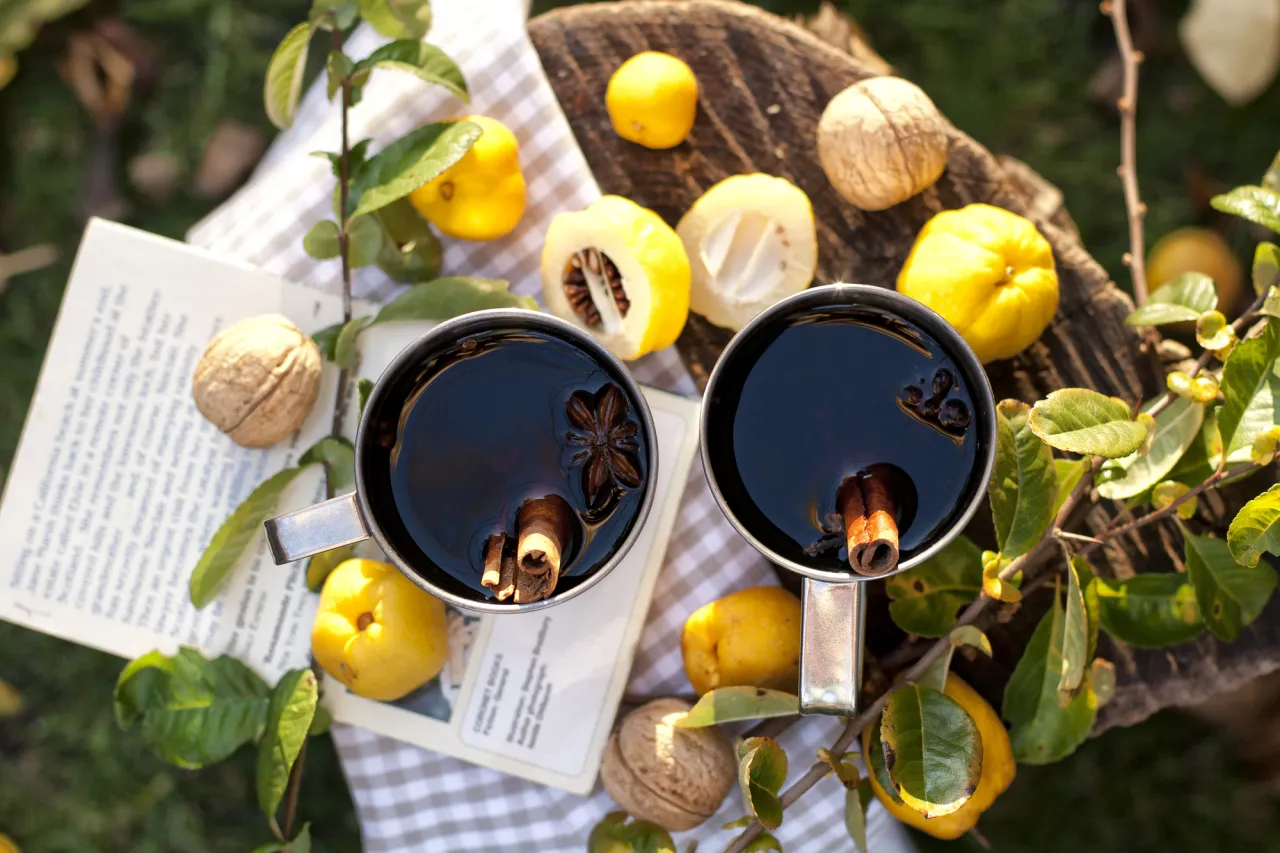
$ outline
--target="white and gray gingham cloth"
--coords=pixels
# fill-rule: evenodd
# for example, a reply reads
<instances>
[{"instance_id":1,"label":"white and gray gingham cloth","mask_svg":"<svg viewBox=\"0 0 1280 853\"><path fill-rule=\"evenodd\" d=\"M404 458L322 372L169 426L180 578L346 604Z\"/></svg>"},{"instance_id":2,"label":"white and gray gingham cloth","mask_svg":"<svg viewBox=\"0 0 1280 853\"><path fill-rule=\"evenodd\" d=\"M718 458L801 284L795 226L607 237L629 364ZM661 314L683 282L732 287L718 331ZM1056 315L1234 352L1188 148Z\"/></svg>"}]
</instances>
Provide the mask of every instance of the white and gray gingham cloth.
<instances>
[{"instance_id":1,"label":"white and gray gingham cloth","mask_svg":"<svg viewBox=\"0 0 1280 853\"><path fill-rule=\"evenodd\" d=\"M556 212L583 208L601 195L524 31L522 0L437 0L431 41L445 49L464 70L473 97L470 106L408 75L378 70L351 116L351 142L370 135L376 148L424 122L475 113L491 115L508 125L519 140L521 165L528 184L528 208L515 233L492 243L446 242L444 269L449 273L509 279L516 292L535 294L540 290L539 259L547 225ZM367 851L578 853L593 825L616 807L600 788L588 799L505 775L350 726L335 726L333 733L354 797ZM311 223L331 216L332 179L327 163L307 152L338 149L338 110L326 99L322 80L303 98L293 127L280 135L248 184L188 234L189 242L255 264L291 280L330 290L339 288L338 263L313 261L302 250L301 239ZM652 696L689 693L678 644L684 620L700 605L740 588L776 583L771 567L731 527L713 502L699 463L695 460L629 680L629 694ZM789 852L853 850L843 824L843 788L829 778L789 809L777 835ZM778 738L791 757L791 779L805 772L818 748L835 738L840 721L810 718ZM638 381L688 396L697 392L674 347L632 364ZM696 837L704 852L722 849L734 835L719 828L742 814L741 798L731 794L719 812L696 831L678 834L681 849ZM902 829L877 805L870 816L869 845L876 853L897 853L911 848ZM384 302L399 288L372 266L357 272L356 296ZM378 36L366 27L358 30L348 47L353 55L364 55L378 43Z\"/></svg>"}]
</instances>

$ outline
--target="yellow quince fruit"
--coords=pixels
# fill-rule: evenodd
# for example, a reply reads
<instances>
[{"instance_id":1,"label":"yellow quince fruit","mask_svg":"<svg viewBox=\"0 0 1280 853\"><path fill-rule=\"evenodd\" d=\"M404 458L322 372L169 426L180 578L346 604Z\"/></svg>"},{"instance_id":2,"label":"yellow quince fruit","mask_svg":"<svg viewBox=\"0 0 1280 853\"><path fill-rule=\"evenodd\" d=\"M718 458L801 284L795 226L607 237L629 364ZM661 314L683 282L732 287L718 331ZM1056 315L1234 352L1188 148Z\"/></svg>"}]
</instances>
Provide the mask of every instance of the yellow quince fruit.
<instances>
[{"instance_id":1,"label":"yellow quince fruit","mask_svg":"<svg viewBox=\"0 0 1280 853\"><path fill-rule=\"evenodd\" d=\"M550 312L591 334L620 358L630 360L675 343L687 320L690 302L691 276L690 262L680 237L656 213L619 196L604 196L582 211L557 213L549 226L541 260L542 295Z\"/></svg>"},{"instance_id":2,"label":"yellow quince fruit","mask_svg":"<svg viewBox=\"0 0 1280 853\"><path fill-rule=\"evenodd\" d=\"M798 683L801 628L801 604L795 595L780 587L769 586L744 589L702 606L689 617L682 632L681 647L686 674L698 695L717 688L733 686L754 686L796 692Z\"/></svg>"},{"instance_id":3,"label":"yellow quince fruit","mask_svg":"<svg viewBox=\"0 0 1280 853\"><path fill-rule=\"evenodd\" d=\"M382 701L400 699L438 675L448 657L448 631L445 607L441 601L422 590L389 563L363 559L349 559L335 568L324 583L312 632L312 650L317 662L355 694Z\"/></svg>"},{"instance_id":4,"label":"yellow quince fruit","mask_svg":"<svg viewBox=\"0 0 1280 853\"><path fill-rule=\"evenodd\" d=\"M621 65L610 78L606 93L606 106L614 130L622 138L652 149L667 149L680 144L691 130L695 119L698 91L697 79L688 65L676 57L661 52L647 51L633 56Z\"/></svg>"},{"instance_id":5,"label":"yellow quince fruit","mask_svg":"<svg viewBox=\"0 0 1280 853\"><path fill-rule=\"evenodd\" d=\"M868 774L873 792L890 814L901 822L940 839L954 839L974 828L982 814L1012 782L1016 773L1016 767L1007 730L996 711L975 691L954 673L948 673L944 693L958 702L969 714L977 726L982 743L982 772L974 794L956 811L943 816L928 818L906 804L894 794L887 792L874 772ZM863 730L861 738L863 754L868 755L873 727L869 726Z\"/></svg>"},{"instance_id":6,"label":"yellow quince fruit","mask_svg":"<svg viewBox=\"0 0 1280 853\"><path fill-rule=\"evenodd\" d=\"M1244 295L1244 269L1224 238L1214 230L1197 227L1183 227L1166 234L1156 242L1146 260L1147 285L1151 291L1187 272L1199 272L1213 279L1218 288L1219 306L1228 311L1241 302Z\"/></svg>"},{"instance_id":7,"label":"yellow quince fruit","mask_svg":"<svg viewBox=\"0 0 1280 853\"><path fill-rule=\"evenodd\" d=\"M419 213L448 236L469 241L489 241L510 233L520 221L526 206L526 185L520 168L518 142L514 134L502 123L488 116L476 115L464 119L481 126L483 133L468 152L456 163L410 195L410 202Z\"/></svg>"},{"instance_id":8,"label":"yellow quince fruit","mask_svg":"<svg viewBox=\"0 0 1280 853\"><path fill-rule=\"evenodd\" d=\"M7 835L0 833L0 853L22 853L17 844Z\"/></svg>"},{"instance_id":9,"label":"yellow quince fruit","mask_svg":"<svg viewBox=\"0 0 1280 853\"><path fill-rule=\"evenodd\" d=\"M934 310L957 329L983 363L1010 358L1031 345L1049 324L1059 303L1058 279L1050 246L1031 221L1004 209L984 204L972 204L958 210L940 211L923 226L897 280L897 290Z\"/></svg>"}]
</instances>

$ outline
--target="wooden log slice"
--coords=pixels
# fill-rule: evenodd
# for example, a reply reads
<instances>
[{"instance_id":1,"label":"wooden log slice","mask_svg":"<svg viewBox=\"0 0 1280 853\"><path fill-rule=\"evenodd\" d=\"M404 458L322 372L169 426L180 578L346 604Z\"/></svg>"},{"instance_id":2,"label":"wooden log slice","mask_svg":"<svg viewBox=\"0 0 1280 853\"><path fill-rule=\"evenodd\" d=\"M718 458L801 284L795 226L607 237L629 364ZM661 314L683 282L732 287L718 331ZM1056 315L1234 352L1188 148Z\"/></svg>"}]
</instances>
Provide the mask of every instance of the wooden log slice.
<instances>
[{"instance_id":1,"label":"wooden log slice","mask_svg":"<svg viewBox=\"0 0 1280 853\"><path fill-rule=\"evenodd\" d=\"M1058 190L1027 166L1011 158L997 158L964 132L953 128L946 172L931 189L889 210L871 213L854 208L837 195L819 165L815 129L828 100L853 82L878 74L886 66L867 50L852 55L820 40L799 26L744 4L714 0L634 0L561 9L531 20L528 31L552 85L603 192L624 196L656 211L672 225L707 188L731 174L763 172L787 178L808 193L815 211L819 249L818 282L860 282L892 287L920 227L936 212L979 201L1007 208L1033 220L1053 247L1062 294L1057 316L1038 342L1015 359L987 365L997 397L1033 401L1060 387L1084 386L1131 401L1151 397L1163 389L1162 373L1149 348L1122 320L1134 307L1082 245ZM1166 706L1194 703L1280 665L1280 604L1274 603L1236 644L1219 643L1209 635L1167 650L1145 651L1108 643L1100 651L1117 665L1118 686L1114 700L1100 712L1098 730L1135 722ZM688 62L701 85L697 117L690 139L673 149L655 151L624 141L612 131L603 100L609 78L624 60L643 50L665 51ZM990 627L996 661L957 666L998 708L1003 686L1052 593L1047 590L1031 595L1010 622ZM1126 577L1137 571L1173 571L1181 567L1181 540L1173 526L1156 524L1093 555L1094 566L1105 576ZM692 315L677 345L700 388L731 334ZM894 647L903 637L874 603L884 595L875 583L868 641L873 653ZM1115 514L1110 503L1092 508L1078 529L1100 530ZM1208 511L1199 523L1222 531L1222 503ZM990 522L970 532L977 541L990 543Z\"/></svg>"}]
</instances>

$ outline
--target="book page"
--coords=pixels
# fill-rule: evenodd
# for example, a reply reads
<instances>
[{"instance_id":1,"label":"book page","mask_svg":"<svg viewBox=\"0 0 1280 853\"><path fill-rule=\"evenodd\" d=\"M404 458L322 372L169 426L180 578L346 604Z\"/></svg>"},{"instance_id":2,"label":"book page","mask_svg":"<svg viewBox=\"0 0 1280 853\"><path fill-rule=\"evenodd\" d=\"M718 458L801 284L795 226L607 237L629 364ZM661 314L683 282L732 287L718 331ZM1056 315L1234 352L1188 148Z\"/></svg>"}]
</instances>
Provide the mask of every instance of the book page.
<instances>
[{"instance_id":1,"label":"book page","mask_svg":"<svg viewBox=\"0 0 1280 853\"><path fill-rule=\"evenodd\" d=\"M216 528L259 482L290 464L328 429L337 371L326 370L317 406L300 432L275 447L256 451L236 445L196 411L190 386L194 368L211 336L238 320L265 313L287 314L307 334L341 319L340 299L287 283L255 269L219 260L181 244L98 219L87 228L67 289L0 507L0 540L10 544L0 554L0 618L130 658L159 647L170 654L180 643L240 657L269 679L307 662L315 596L308 594L300 571L273 566L262 536L256 539L233 570L228 585L210 606L198 611L188 600L189 576ZM320 467L300 475L278 504L283 512L324 497Z\"/></svg>"}]
</instances>

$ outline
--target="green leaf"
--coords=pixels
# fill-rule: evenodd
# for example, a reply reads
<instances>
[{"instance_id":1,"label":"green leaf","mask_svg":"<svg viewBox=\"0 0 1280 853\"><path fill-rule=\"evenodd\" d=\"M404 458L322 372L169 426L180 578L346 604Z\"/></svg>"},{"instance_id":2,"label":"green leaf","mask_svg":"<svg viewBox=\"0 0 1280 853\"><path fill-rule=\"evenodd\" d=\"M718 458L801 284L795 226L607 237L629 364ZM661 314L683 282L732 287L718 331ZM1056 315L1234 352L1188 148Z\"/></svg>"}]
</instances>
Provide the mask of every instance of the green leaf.
<instances>
[{"instance_id":1,"label":"green leaf","mask_svg":"<svg viewBox=\"0 0 1280 853\"><path fill-rule=\"evenodd\" d=\"M366 315L355 319L343 326L334 344L334 356L333 360L340 368L349 369L356 367L359 352L357 346L359 336L375 319L371 316Z\"/></svg>"},{"instance_id":2,"label":"green leaf","mask_svg":"<svg viewBox=\"0 0 1280 853\"><path fill-rule=\"evenodd\" d=\"M306 22L299 24L287 33L276 49L268 65L265 77L264 94L264 104L269 119L277 128L284 129L291 125L299 98L306 66L308 48L312 32L312 24Z\"/></svg>"},{"instance_id":3,"label":"green leaf","mask_svg":"<svg viewBox=\"0 0 1280 853\"><path fill-rule=\"evenodd\" d=\"M348 243L350 251L350 264L353 269L373 265L379 258L386 241L382 227L373 216L360 216L351 220L348 226Z\"/></svg>"},{"instance_id":4,"label":"green leaf","mask_svg":"<svg viewBox=\"0 0 1280 853\"><path fill-rule=\"evenodd\" d=\"M416 39L401 39L385 45L355 64L356 72L382 68L399 71L411 74L426 82L442 86L463 100L469 102L469 95L465 78L456 64L439 48Z\"/></svg>"},{"instance_id":5,"label":"green leaf","mask_svg":"<svg viewBox=\"0 0 1280 853\"><path fill-rule=\"evenodd\" d=\"M259 737L266 721L271 688L242 662L224 655L210 661L193 648L183 647L172 658L154 651L129 663L120 674L114 692L114 707L117 723L123 731L137 726L143 742L162 759L183 768L197 768L226 759L240 746Z\"/></svg>"},{"instance_id":6,"label":"green leaf","mask_svg":"<svg viewBox=\"0 0 1280 853\"><path fill-rule=\"evenodd\" d=\"M883 721L883 716L869 725L870 731L865 759L868 766L868 772L874 777L881 788L890 797L892 801L900 805L905 805L889 773L885 759L885 753L881 736Z\"/></svg>"},{"instance_id":7,"label":"green leaf","mask_svg":"<svg viewBox=\"0 0 1280 853\"><path fill-rule=\"evenodd\" d=\"M1019 762L1034 764L1052 763L1070 755L1085 740L1093 726L1096 715L1096 699L1090 689L1081 689L1063 705L1059 693L1063 669L1063 641L1065 617L1060 597L1055 594L1051 609L1043 616L1006 686L1002 706L1002 716L1012 724L1010 735L1014 756Z\"/></svg>"},{"instance_id":8,"label":"green leaf","mask_svg":"<svg viewBox=\"0 0 1280 853\"><path fill-rule=\"evenodd\" d=\"M981 776L982 764L982 742L976 723L959 703L936 689L909 684L899 688L889 695L881 721L881 733L886 765L890 776L904 802L928 818L942 816L958 810L972 795Z\"/></svg>"},{"instance_id":9,"label":"green leaf","mask_svg":"<svg viewBox=\"0 0 1280 853\"><path fill-rule=\"evenodd\" d=\"M318 689L315 673L310 669L296 669L285 673L272 691L267 716L265 733L259 745L256 779L258 804L268 819L274 818L287 787L291 770L310 730L318 699Z\"/></svg>"},{"instance_id":10,"label":"green leaf","mask_svg":"<svg viewBox=\"0 0 1280 853\"><path fill-rule=\"evenodd\" d=\"M1015 400L1002 400L997 407L997 443L993 475L989 485L989 497L993 514L998 550L1011 559L1025 553L1039 541L1052 519L1053 502L1057 491L1057 473L1050 448L1033 433L1028 424L1030 406Z\"/></svg>"},{"instance_id":11,"label":"green leaf","mask_svg":"<svg viewBox=\"0 0 1280 853\"><path fill-rule=\"evenodd\" d=\"M354 447L348 439L331 436L325 436L303 453L298 462L299 467L305 467L312 464L322 464L327 466L334 492L340 493L354 486Z\"/></svg>"},{"instance_id":12,"label":"green leaf","mask_svg":"<svg viewBox=\"0 0 1280 853\"><path fill-rule=\"evenodd\" d=\"M305 822L293 840L283 843L275 842L256 848L252 853L311 853L311 847L310 824Z\"/></svg>"},{"instance_id":13,"label":"green leaf","mask_svg":"<svg viewBox=\"0 0 1280 853\"><path fill-rule=\"evenodd\" d=\"M322 705L317 705L314 717L308 731L308 736L313 737L322 735L328 732L331 728L333 721L332 713Z\"/></svg>"},{"instance_id":14,"label":"green leaf","mask_svg":"<svg viewBox=\"0 0 1280 853\"><path fill-rule=\"evenodd\" d=\"M428 223L417 211L408 200L402 198L378 210L373 216L377 217L387 237L377 262L380 269L394 280L405 283L418 283L436 278L440 269L443 249L437 236Z\"/></svg>"},{"instance_id":15,"label":"green leaf","mask_svg":"<svg viewBox=\"0 0 1280 853\"><path fill-rule=\"evenodd\" d=\"M343 323L336 323L317 332L311 336L324 358L329 361L334 361L336 344L343 327Z\"/></svg>"},{"instance_id":16,"label":"green leaf","mask_svg":"<svg viewBox=\"0 0 1280 853\"><path fill-rule=\"evenodd\" d=\"M353 62L346 54L339 50L332 50L328 55L326 59L327 85L327 96L330 101L341 88L343 82L353 71L355 66Z\"/></svg>"},{"instance_id":17,"label":"green leaf","mask_svg":"<svg viewBox=\"0 0 1280 853\"><path fill-rule=\"evenodd\" d=\"M1273 243L1264 241L1259 243L1256 247L1251 271L1252 280L1256 294L1261 295L1269 293L1272 287L1280 282L1280 247Z\"/></svg>"},{"instance_id":18,"label":"green leaf","mask_svg":"<svg viewBox=\"0 0 1280 853\"><path fill-rule=\"evenodd\" d=\"M1276 587L1277 577L1273 568L1264 562L1248 567L1238 564L1226 542L1220 539L1193 535L1184 530L1186 573L1194 589L1199 612L1207 628L1218 637L1229 642L1238 639L1244 627L1252 623L1262 611Z\"/></svg>"},{"instance_id":19,"label":"green leaf","mask_svg":"<svg viewBox=\"0 0 1280 853\"><path fill-rule=\"evenodd\" d=\"M973 625L963 625L952 630L949 635L949 639L953 647L970 646L978 650L990 658L993 654L989 639L980 629Z\"/></svg>"},{"instance_id":20,"label":"green leaf","mask_svg":"<svg viewBox=\"0 0 1280 853\"><path fill-rule=\"evenodd\" d=\"M734 721L795 715L799 713L798 697L786 692L756 687L739 686L715 689L704 694L686 716L677 721L675 725L680 728L697 728Z\"/></svg>"},{"instance_id":21,"label":"green leaf","mask_svg":"<svg viewBox=\"0 0 1280 853\"><path fill-rule=\"evenodd\" d=\"M1102 628L1115 638L1140 648L1160 648L1189 640L1198 635L1204 627L1199 613L1193 588L1183 575L1171 573L1151 573L1137 575L1124 581L1110 581L1103 578L1096 578Z\"/></svg>"},{"instance_id":22,"label":"green leaf","mask_svg":"<svg viewBox=\"0 0 1280 853\"><path fill-rule=\"evenodd\" d=\"M380 34L389 38L398 39L409 38L422 39L429 31L432 21L431 9L428 0L359 0L360 15Z\"/></svg>"},{"instance_id":23,"label":"green leaf","mask_svg":"<svg viewBox=\"0 0 1280 853\"><path fill-rule=\"evenodd\" d=\"M339 229L337 223L330 220L323 220L314 224L303 238L303 247L307 254L315 260L326 260L336 258L340 256Z\"/></svg>"},{"instance_id":24,"label":"green leaf","mask_svg":"<svg viewBox=\"0 0 1280 853\"><path fill-rule=\"evenodd\" d=\"M1276 232L1280 232L1280 191L1262 186L1239 186L1225 194L1214 196L1211 200L1211 204L1214 209L1240 217Z\"/></svg>"},{"instance_id":25,"label":"green leaf","mask_svg":"<svg viewBox=\"0 0 1280 853\"><path fill-rule=\"evenodd\" d=\"M367 401L374 386L373 381L366 378L360 378L357 382L358 404L358 413L360 418L362 418Z\"/></svg>"},{"instance_id":26,"label":"green leaf","mask_svg":"<svg viewBox=\"0 0 1280 853\"><path fill-rule=\"evenodd\" d=\"M477 310L512 307L538 310L533 298L510 293L506 280L463 277L447 277L411 286L381 308L372 324L401 320L444 320Z\"/></svg>"},{"instance_id":27,"label":"green leaf","mask_svg":"<svg viewBox=\"0 0 1280 853\"><path fill-rule=\"evenodd\" d=\"M955 646L954 644L949 644L941 655L920 674L912 683L923 687L933 689L944 693L946 683Z\"/></svg>"},{"instance_id":28,"label":"green leaf","mask_svg":"<svg viewBox=\"0 0 1280 853\"><path fill-rule=\"evenodd\" d=\"M1263 314L1272 317L1280 317L1280 286L1272 286L1259 310Z\"/></svg>"},{"instance_id":29,"label":"green leaf","mask_svg":"<svg viewBox=\"0 0 1280 853\"><path fill-rule=\"evenodd\" d=\"M1099 658L1092 661L1089 671L1089 688L1095 695L1097 708L1105 706L1113 698L1116 686L1116 677L1114 665L1103 659Z\"/></svg>"},{"instance_id":30,"label":"green leaf","mask_svg":"<svg viewBox=\"0 0 1280 853\"><path fill-rule=\"evenodd\" d=\"M309 19L314 28L329 31L337 30L342 31L350 29L359 14L356 4L350 0L314 0L309 13Z\"/></svg>"},{"instance_id":31,"label":"green leaf","mask_svg":"<svg viewBox=\"0 0 1280 853\"><path fill-rule=\"evenodd\" d=\"M190 600L196 608L203 608L212 601L248 544L260 533L263 522L273 510L281 494L303 469L299 467L290 467L283 470L265 480L239 505L214 534L192 573L189 584Z\"/></svg>"},{"instance_id":32,"label":"green leaf","mask_svg":"<svg viewBox=\"0 0 1280 853\"><path fill-rule=\"evenodd\" d=\"M1275 484L1243 506L1229 526L1227 540L1232 555L1239 564L1246 567L1255 567L1263 553L1280 554L1280 484Z\"/></svg>"},{"instance_id":33,"label":"green leaf","mask_svg":"<svg viewBox=\"0 0 1280 853\"><path fill-rule=\"evenodd\" d=\"M366 161L367 150L372 141L369 137L359 141L351 146L348 152L348 167L353 175ZM325 158L330 164L332 173L335 178L340 179L341 173L341 159L338 153L324 151L312 151L311 156ZM335 197L339 188L335 187ZM337 205L335 200L335 216Z\"/></svg>"},{"instance_id":34,"label":"green leaf","mask_svg":"<svg viewBox=\"0 0 1280 853\"><path fill-rule=\"evenodd\" d=\"M1075 460L1055 459L1054 463L1057 474L1058 488L1054 501L1051 518L1055 518L1068 498L1072 493L1085 473L1091 469L1091 461L1088 457Z\"/></svg>"},{"instance_id":35,"label":"green leaf","mask_svg":"<svg viewBox=\"0 0 1280 853\"><path fill-rule=\"evenodd\" d=\"M1126 326L1156 326L1169 323L1195 321L1203 313L1217 308L1218 296L1216 285L1208 276L1198 272L1189 272L1181 274L1149 295L1148 300L1125 319Z\"/></svg>"},{"instance_id":36,"label":"green leaf","mask_svg":"<svg viewBox=\"0 0 1280 853\"><path fill-rule=\"evenodd\" d=\"M1081 589L1084 603L1087 629L1087 637L1086 652L1084 657L1086 661L1092 660L1095 655L1100 628L1100 604L1096 574L1086 559L1076 555L1071 560L1078 584Z\"/></svg>"},{"instance_id":37,"label":"green leaf","mask_svg":"<svg viewBox=\"0 0 1280 853\"><path fill-rule=\"evenodd\" d=\"M866 819L865 808L859 788L846 789L844 817L845 826L850 838L854 844L856 853L868 853L866 834ZM870 783L864 783L868 788Z\"/></svg>"},{"instance_id":38,"label":"green leaf","mask_svg":"<svg viewBox=\"0 0 1280 853\"><path fill-rule=\"evenodd\" d=\"M1046 399L1039 401L1033 406L1029 421L1030 429L1050 446L1068 452L1114 458L1126 456L1138 449L1146 438L1146 428L1132 419L1128 404L1118 398L1105 396L1089 389L1071 388L1051 392Z\"/></svg>"},{"instance_id":39,"label":"green leaf","mask_svg":"<svg viewBox=\"0 0 1280 853\"><path fill-rule=\"evenodd\" d=\"M1200 435L1205 409L1205 405L1178 398L1155 417L1156 425L1155 439L1145 455L1132 454L1123 458L1107 460L1100 469L1097 480L1098 493L1104 498L1118 500L1140 494L1164 479ZM1164 399L1163 394L1143 407L1147 412Z\"/></svg>"},{"instance_id":40,"label":"green leaf","mask_svg":"<svg viewBox=\"0 0 1280 853\"><path fill-rule=\"evenodd\" d=\"M424 125L408 133L367 160L353 177L350 195L357 201L353 216L371 213L409 194L436 177L463 157L483 132L479 125L468 120Z\"/></svg>"},{"instance_id":41,"label":"green leaf","mask_svg":"<svg viewBox=\"0 0 1280 853\"><path fill-rule=\"evenodd\" d=\"M777 795L786 777L788 761L784 750L772 739L764 737L752 737L744 740L739 747L739 781L747 809L766 829L775 830L783 820L782 808Z\"/></svg>"},{"instance_id":42,"label":"green leaf","mask_svg":"<svg viewBox=\"0 0 1280 853\"><path fill-rule=\"evenodd\" d=\"M891 601L889 611L894 623L907 633L925 637L944 637L954 624L957 611L977 597L982 590L981 552L971 540L962 535L957 537L941 551L918 566L890 577L885 582L885 589Z\"/></svg>"},{"instance_id":43,"label":"green leaf","mask_svg":"<svg viewBox=\"0 0 1280 853\"><path fill-rule=\"evenodd\" d=\"M774 853L783 853L783 847L777 838L767 832L761 832L757 837L750 842L744 850L744 853L769 853L769 851L774 851ZM686 853L696 853L696 851L686 851Z\"/></svg>"},{"instance_id":44,"label":"green leaf","mask_svg":"<svg viewBox=\"0 0 1280 853\"><path fill-rule=\"evenodd\" d=\"M1066 569L1068 581L1063 619L1062 640L1062 663L1058 688L1060 694L1066 695L1076 690L1082 682L1088 662L1089 621L1083 592L1075 561L1069 559Z\"/></svg>"},{"instance_id":45,"label":"green leaf","mask_svg":"<svg viewBox=\"0 0 1280 853\"><path fill-rule=\"evenodd\" d=\"M1221 439L1229 458L1238 450L1250 448L1255 437L1280 421L1280 378L1275 374L1276 361L1280 354L1280 323L1268 322L1262 335L1239 342L1225 362L1220 386L1225 401L1218 411L1217 423Z\"/></svg>"}]
</instances>

